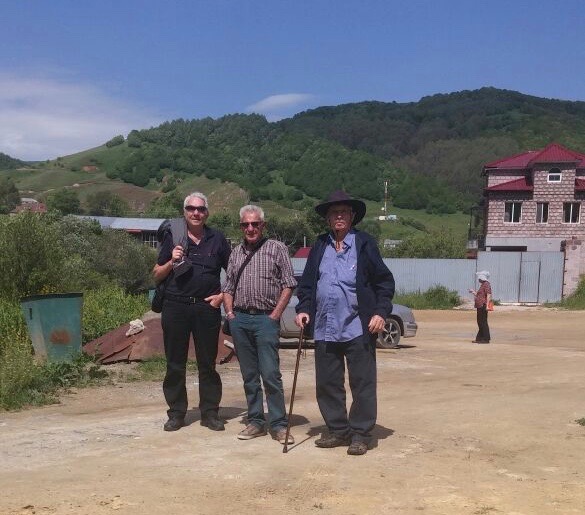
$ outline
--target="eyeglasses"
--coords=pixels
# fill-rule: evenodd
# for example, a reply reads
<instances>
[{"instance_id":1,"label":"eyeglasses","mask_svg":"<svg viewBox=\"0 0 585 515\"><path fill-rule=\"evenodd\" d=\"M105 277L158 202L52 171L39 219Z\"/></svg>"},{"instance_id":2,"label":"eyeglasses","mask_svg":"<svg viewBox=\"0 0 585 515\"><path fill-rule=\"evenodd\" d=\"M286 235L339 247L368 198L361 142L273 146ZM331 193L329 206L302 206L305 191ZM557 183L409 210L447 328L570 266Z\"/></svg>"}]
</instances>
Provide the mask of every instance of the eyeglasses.
<instances>
[{"instance_id":1,"label":"eyeglasses","mask_svg":"<svg viewBox=\"0 0 585 515\"><path fill-rule=\"evenodd\" d=\"M337 217L338 216L347 216L352 214L352 210L350 209L342 209L336 210L332 209L327 212L327 216Z\"/></svg>"},{"instance_id":2,"label":"eyeglasses","mask_svg":"<svg viewBox=\"0 0 585 515\"><path fill-rule=\"evenodd\" d=\"M200 213L206 213L207 211L207 207L203 206L196 206L188 205L184 207L185 210L189 212L193 212L196 211Z\"/></svg>"},{"instance_id":3,"label":"eyeglasses","mask_svg":"<svg viewBox=\"0 0 585 515\"><path fill-rule=\"evenodd\" d=\"M254 221L250 222L242 222L239 224L241 228L246 229L250 224L253 228L257 228L264 222L260 221Z\"/></svg>"}]
</instances>

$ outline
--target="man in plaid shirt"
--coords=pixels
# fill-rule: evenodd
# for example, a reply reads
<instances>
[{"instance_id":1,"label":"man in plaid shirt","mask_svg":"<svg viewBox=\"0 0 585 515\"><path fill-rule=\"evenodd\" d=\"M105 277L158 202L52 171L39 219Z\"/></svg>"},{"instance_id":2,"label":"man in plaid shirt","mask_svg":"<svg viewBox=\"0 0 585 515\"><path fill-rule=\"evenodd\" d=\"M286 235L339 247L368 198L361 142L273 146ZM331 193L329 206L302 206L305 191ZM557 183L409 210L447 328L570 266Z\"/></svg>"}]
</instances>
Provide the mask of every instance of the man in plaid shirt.
<instances>
[{"instance_id":1,"label":"man in plaid shirt","mask_svg":"<svg viewBox=\"0 0 585 515\"><path fill-rule=\"evenodd\" d=\"M228 265L226 279L223 289L225 310L240 365L248 408L248 424L238 435L238 439L247 440L266 435L267 431L263 403L262 378L268 409L268 424L274 439L285 444L287 420L282 379L279 364L279 340L280 318L290 299L296 282L287 247L282 242L262 237L265 226L263 210L259 206L247 205L240 209L240 225L244 238L243 242L232 251ZM237 279L238 274L246 258L253 252L253 256ZM289 433L288 444L294 443L294 438Z\"/></svg>"}]
</instances>

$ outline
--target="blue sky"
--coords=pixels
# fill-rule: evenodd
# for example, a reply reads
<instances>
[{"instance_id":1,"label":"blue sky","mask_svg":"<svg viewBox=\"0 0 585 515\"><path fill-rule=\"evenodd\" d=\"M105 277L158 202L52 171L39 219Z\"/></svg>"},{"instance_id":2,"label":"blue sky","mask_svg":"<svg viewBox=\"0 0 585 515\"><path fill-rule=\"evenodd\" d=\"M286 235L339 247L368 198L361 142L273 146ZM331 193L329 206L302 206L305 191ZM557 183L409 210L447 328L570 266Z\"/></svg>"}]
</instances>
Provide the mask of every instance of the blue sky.
<instances>
[{"instance_id":1,"label":"blue sky","mask_svg":"<svg viewBox=\"0 0 585 515\"><path fill-rule=\"evenodd\" d=\"M179 1L119 0L81 1L63 0L17 0L0 5L0 151L22 159L48 159L100 145L114 136L176 118L220 117L224 114L258 112L273 121L313 107L369 100L409 102L428 95L492 86L544 97L585 101L585 9L582 0L471 0L344 0L237 0Z\"/></svg>"}]
</instances>

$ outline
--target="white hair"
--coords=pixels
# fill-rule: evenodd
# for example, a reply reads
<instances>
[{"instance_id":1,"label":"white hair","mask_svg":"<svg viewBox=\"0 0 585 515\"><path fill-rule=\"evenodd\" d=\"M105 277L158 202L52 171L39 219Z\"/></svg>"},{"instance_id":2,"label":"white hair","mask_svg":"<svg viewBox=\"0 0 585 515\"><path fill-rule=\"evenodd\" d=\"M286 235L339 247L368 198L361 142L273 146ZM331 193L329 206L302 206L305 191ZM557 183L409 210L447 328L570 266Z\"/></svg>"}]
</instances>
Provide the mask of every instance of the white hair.
<instances>
[{"instance_id":1,"label":"white hair","mask_svg":"<svg viewBox=\"0 0 585 515\"><path fill-rule=\"evenodd\" d=\"M184 200L184 204L183 208L187 206L190 199L193 198L197 198L201 199L204 203L204 207L208 208L208 200L206 196L203 193L199 192L191 192Z\"/></svg>"},{"instance_id":2,"label":"white hair","mask_svg":"<svg viewBox=\"0 0 585 515\"><path fill-rule=\"evenodd\" d=\"M262 208L258 206L249 204L251 205L246 205L241 208L239 213L240 219L242 219L244 215L244 214L249 212L254 213L258 215L261 221L264 221L264 212Z\"/></svg>"}]
</instances>

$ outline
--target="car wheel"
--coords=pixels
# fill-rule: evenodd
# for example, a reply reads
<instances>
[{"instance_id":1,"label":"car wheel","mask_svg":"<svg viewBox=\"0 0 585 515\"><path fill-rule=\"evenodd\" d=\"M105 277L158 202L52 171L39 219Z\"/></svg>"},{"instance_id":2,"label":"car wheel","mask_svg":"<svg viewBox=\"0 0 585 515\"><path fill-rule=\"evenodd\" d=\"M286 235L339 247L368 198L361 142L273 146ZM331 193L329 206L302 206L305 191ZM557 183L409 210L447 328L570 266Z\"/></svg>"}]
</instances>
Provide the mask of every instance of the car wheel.
<instances>
[{"instance_id":1,"label":"car wheel","mask_svg":"<svg viewBox=\"0 0 585 515\"><path fill-rule=\"evenodd\" d=\"M400 340L401 334L401 329L398 321L392 318L388 318L382 332L378 333L377 344L376 343L377 348L390 349L397 348Z\"/></svg>"}]
</instances>

